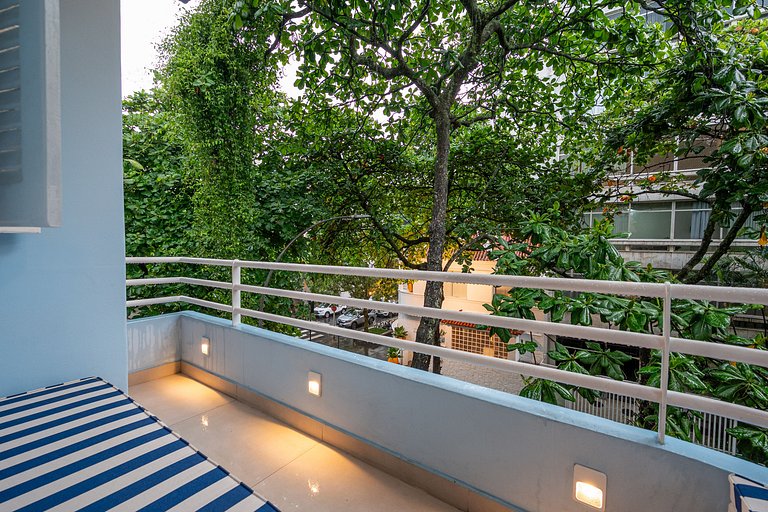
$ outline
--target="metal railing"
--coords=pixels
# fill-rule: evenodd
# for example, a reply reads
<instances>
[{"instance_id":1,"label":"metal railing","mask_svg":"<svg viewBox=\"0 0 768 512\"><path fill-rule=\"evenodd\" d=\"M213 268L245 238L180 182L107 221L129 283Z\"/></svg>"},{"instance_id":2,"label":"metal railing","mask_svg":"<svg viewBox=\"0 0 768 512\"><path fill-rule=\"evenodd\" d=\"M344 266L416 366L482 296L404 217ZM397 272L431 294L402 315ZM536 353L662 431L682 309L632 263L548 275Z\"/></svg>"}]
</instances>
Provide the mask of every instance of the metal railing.
<instances>
[{"instance_id":1,"label":"metal railing","mask_svg":"<svg viewBox=\"0 0 768 512\"><path fill-rule=\"evenodd\" d=\"M127 286L186 284L230 290L232 294L231 304L224 304L183 295L126 301L126 307L182 302L230 313L233 325L238 326L244 316L415 352L487 367L652 402L659 404L658 441L664 443L667 406L673 406L725 417L761 427L768 427L768 412L703 396L668 390L669 354L675 352L721 360L747 363L768 368L768 351L736 346L672 337L670 328L671 304L672 299L701 299L734 303L768 305L768 290L760 289L704 286L663 283L643 283L497 275L332 266L178 257L128 257L126 264L190 264L232 268L231 282L182 277L130 279L125 282ZM419 317L427 317L599 341L660 351L662 367L660 389L631 382L614 380L510 360L506 360L435 346L244 308L240 305L243 293L260 294L299 300L343 304L354 307L384 310ZM484 314L422 307L249 285L240 282L244 268L253 269L380 278L418 280L580 292L592 292L663 299L663 331L660 335L496 316Z\"/></svg>"},{"instance_id":2,"label":"metal railing","mask_svg":"<svg viewBox=\"0 0 768 512\"><path fill-rule=\"evenodd\" d=\"M639 401L629 396L612 393L603 393L593 403L577 393L573 402L563 400L563 407L625 424L634 425L639 409ZM689 436L692 442L712 449L733 455L737 454L736 439L727 433L727 429L737 427L737 420L705 412L699 416L692 417L692 424Z\"/></svg>"}]
</instances>

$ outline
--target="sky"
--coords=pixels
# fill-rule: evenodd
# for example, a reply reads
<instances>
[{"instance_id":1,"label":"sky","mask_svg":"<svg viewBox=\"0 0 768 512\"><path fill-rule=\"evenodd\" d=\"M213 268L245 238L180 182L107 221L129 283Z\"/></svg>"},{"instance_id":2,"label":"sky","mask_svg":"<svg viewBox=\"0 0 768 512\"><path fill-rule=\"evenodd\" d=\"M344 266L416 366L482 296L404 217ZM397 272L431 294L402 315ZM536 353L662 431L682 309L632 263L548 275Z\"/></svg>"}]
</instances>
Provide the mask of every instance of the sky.
<instances>
[{"instance_id":1,"label":"sky","mask_svg":"<svg viewBox=\"0 0 768 512\"><path fill-rule=\"evenodd\" d=\"M152 88L153 82L151 70L156 67L159 61L155 46L163 40L177 24L179 15L196 7L201 0L191 0L186 6L178 0L121 0L121 48L122 70L122 93L123 98L138 90ZM280 88L291 97L297 97L300 93L293 85L295 78L297 64L287 66L280 82Z\"/></svg>"},{"instance_id":2,"label":"sky","mask_svg":"<svg viewBox=\"0 0 768 512\"><path fill-rule=\"evenodd\" d=\"M158 56L154 46L162 41L176 24L180 14L192 8L198 4L200 0L191 0L186 6L178 0L121 0L121 41L122 81L123 97L141 89L149 89L152 85L152 74L150 70L158 64Z\"/></svg>"}]
</instances>

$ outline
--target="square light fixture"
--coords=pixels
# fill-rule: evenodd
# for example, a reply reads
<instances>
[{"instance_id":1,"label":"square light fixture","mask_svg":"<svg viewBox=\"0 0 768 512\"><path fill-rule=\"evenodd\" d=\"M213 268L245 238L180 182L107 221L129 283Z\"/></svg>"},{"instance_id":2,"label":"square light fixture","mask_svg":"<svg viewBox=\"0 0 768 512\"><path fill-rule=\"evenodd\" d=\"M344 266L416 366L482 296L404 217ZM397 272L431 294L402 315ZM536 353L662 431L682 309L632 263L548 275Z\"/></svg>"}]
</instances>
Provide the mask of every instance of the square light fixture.
<instances>
[{"instance_id":1,"label":"square light fixture","mask_svg":"<svg viewBox=\"0 0 768 512\"><path fill-rule=\"evenodd\" d=\"M201 342L201 351L204 356L208 356L210 352L210 339L206 337L202 337Z\"/></svg>"},{"instance_id":2,"label":"square light fixture","mask_svg":"<svg viewBox=\"0 0 768 512\"><path fill-rule=\"evenodd\" d=\"M577 501L585 504L596 510L605 511L605 503L607 479L606 475L598 471L576 464L574 465L573 488L573 498Z\"/></svg>"},{"instance_id":3,"label":"square light fixture","mask_svg":"<svg viewBox=\"0 0 768 512\"><path fill-rule=\"evenodd\" d=\"M308 393L315 396L321 396L321 383L322 379L321 374L314 372L308 372Z\"/></svg>"}]
</instances>

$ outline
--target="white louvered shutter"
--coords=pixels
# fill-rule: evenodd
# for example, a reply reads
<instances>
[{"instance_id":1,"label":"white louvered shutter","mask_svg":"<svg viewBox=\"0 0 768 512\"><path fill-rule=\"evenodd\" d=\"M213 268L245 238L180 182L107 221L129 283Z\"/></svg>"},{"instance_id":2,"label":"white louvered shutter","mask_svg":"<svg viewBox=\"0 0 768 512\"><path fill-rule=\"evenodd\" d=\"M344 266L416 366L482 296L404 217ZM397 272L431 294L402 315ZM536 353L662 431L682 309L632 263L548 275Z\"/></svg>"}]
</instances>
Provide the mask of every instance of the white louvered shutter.
<instances>
[{"instance_id":1,"label":"white louvered shutter","mask_svg":"<svg viewBox=\"0 0 768 512\"><path fill-rule=\"evenodd\" d=\"M27 227L51 227L60 225L61 188L60 183L60 137L59 16L58 0L0 0L0 232Z\"/></svg>"}]
</instances>

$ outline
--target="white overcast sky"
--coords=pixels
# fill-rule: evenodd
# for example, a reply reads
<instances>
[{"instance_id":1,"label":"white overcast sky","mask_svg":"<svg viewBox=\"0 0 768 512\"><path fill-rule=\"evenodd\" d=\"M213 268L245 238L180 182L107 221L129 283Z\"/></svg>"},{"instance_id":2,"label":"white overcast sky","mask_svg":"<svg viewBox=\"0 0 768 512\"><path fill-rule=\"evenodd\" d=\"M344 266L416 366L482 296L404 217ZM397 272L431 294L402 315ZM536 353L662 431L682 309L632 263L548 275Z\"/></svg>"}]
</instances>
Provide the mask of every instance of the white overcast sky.
<instances>
[{"instance_id":1,"label":"white overcast sky","mask_svg":"<svg viewBox=\"0 0 768 512\"><path fill-rule=\"evenodd\" d=\"M141 89L149 89L152 85L152 74L150 70L155 67L158 61L157 53L154 46L164 38L176 24L180 13L198 4L200 0L193 0L185 6L178 0L121 0L121 37L122 81L123 97Z\"/></svg>"},{"instance_id":2,"label":"white overcast sky","mask_svg":"<svg viewBox=\"0 0 768 512\"><path fill-rule=\"evenodd\" d=\"M186 6L178 0L121 0L121 29L122 93L124 97L138 90L151 88L153 83L151 70L158 64L158 57L155 47L167 35L177 23L180 14L197 6L201 0L191 0ZM281 89L291 96L296 97L300 93L292 86L295 79L296 65L286 68L285 77L281 81Z\"/></svg>"}]
</instances>

